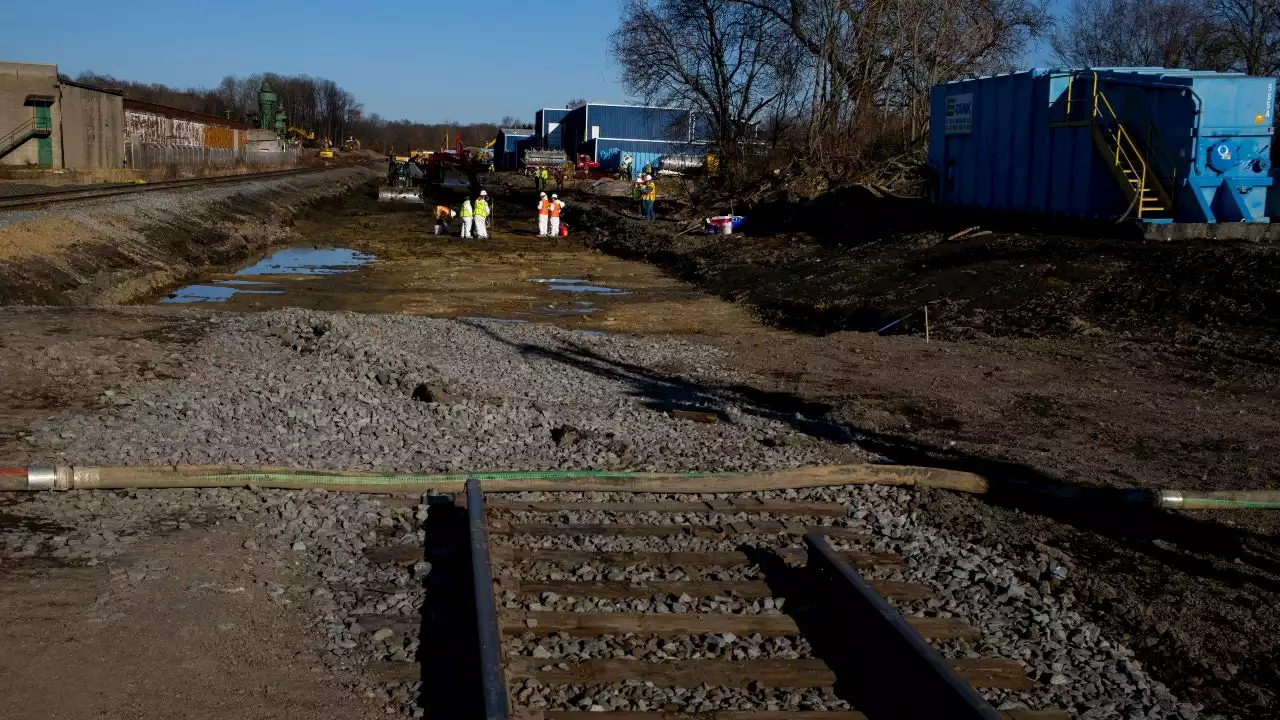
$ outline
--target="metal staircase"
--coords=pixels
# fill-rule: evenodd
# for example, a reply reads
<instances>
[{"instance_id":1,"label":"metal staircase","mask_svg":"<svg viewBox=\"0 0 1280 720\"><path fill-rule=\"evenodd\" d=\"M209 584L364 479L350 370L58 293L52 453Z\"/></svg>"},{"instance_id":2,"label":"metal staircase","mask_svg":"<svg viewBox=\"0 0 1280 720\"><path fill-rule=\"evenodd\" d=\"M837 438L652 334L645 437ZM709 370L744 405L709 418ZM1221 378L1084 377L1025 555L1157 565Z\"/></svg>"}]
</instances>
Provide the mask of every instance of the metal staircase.
<instances>
[{"instance_id":1,"label":"metal staircase","mask_svg":"<svg viewBox=\"0 0 1280 720\"><path fill-rule=\"evenodd\" d=\"M1065 118L1058 126L1088 126L1095 146L1131 208L1131 212L1140 219L1157 219L1170 217L1174 209L1174 201L1169 189L1176 186L1177 166L1157 135L1154 124L1146 120L1147 133L1137 136L1129 127L1135 123L1146 119L1140 100L1129 102L1132 94L1126 94L1125 114L1129 119L1129 125L1125 123L1100 85L1098 73L1092 73L1092 89L1087 98L1074 98L1075 76L1068 82ZM1089 111L1089 118L1080 118L1081 113L1072 109Z\"/></svg>"},{"instance_id":2,"label":"metal staircase","mask_svg":"<svg viewBox=\"0 0 1280 720\"><path fill-rule=\"evenodd\" d=\"M50 119L45 117L34 117L26 121L10 132L0 137L0 158L4 157L31 139L49 137L52 133L52 123Z\"/></svg>"}]
</instances>

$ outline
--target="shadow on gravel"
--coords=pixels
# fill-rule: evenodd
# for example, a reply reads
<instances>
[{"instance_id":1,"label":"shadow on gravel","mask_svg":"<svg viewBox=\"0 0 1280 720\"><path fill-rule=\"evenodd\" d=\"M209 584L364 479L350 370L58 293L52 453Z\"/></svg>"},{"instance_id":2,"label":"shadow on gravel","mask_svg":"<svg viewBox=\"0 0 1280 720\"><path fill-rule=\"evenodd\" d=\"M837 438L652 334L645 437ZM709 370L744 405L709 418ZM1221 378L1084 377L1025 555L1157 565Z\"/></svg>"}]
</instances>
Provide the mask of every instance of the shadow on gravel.
<instances>
[{"instance_id":1,"label":"shadow on gravel","mask_svg":"<svg viewBox=\"0 0 1280 720\"><path fill-rule=\"evenodd\" d=\"M751 546L740 546L741 550L761 569L764 581L774 596L785 598L784 612L796 622L800 635L809 642L813 657L826 663L836 674L837 680L833 687L835 695L871 718L894 717L896 693L888 692L882 684L868 684L868 679L882 675L865 666L868 659L853 651L858 649L840 645L834 638L829 619L825 617L825 610L814 594L815 588L809 576L809 568L790 566L772 550Z\"/></svg>"},{"instance_id":2,"label":"shadow on gravel","mask_svg":"<svg viewBox=\"0 0 1280 720\"><path fill-rule=\"evenodd\" d=\"M467 511L454 504L452 496L441 495L428 497L428 517L425 524L427 561L432 564L425 581L425 598L423 603L418 660L422 668L421 687L418 703L424 710L426 718L468 718L475 714L475 698L480 697L478 673L471 672L479 667L475 636L474 608L471 599L470 561L467 555Z\"/></svg>"},{"instance_id":3,"label":"shadow on gravel","mask_svg":"<svg viewBox=\"0 0 1280 720\"><path fill-rule=\"evenodd\" d=\"M461 321L497 341L518 350L523 356L557 362L628 386L631 394L653 409L734 405L742 413L788 424L797 431L834 444L855 444L896 464L926 466L974 472L992 480L992 490L981 500L995 506L1032 513L1105 535L1123 546L1194 576L1215 579L1239 589L1249 584L1280 592L1280 555L1268 537L1135 502L1126 491L1065 483L1022 464L1006 462L934 447L824 418L832 408L785 392L771 392L740 384L714 385L700 384L634 364L605 357L582 345L565 350L512 341L478 322Z\"/></svg>"}]
</instances>

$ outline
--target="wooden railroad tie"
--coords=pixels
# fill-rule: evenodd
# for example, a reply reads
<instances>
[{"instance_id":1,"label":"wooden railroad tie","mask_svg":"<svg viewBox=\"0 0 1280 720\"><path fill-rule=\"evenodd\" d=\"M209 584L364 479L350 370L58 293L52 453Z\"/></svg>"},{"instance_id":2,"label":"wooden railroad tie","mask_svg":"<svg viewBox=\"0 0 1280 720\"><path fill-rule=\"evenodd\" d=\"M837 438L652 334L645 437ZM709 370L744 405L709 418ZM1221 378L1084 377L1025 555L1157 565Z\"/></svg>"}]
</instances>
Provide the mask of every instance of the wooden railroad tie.
<instances>
[{"instance_id":1,"label":"wooden railroad tie","mask_svg":"<svg viewBox=\"0 0 1280 720\"><path fill-rule=\"evenodd\" d=\"M765 636L801 636L800 630L791 616L779 614L673 613L625 613L603 612L593 613L542 611L501 610L499 614L504 635L520 635L530 631L543 636L559 632L590 636L631 634L653 636L716 634L730 633L742 637L758 634ZM974 642L980 639L980 630L961 620L951 618L905 617L912 628L924 638L934 640L962 640Z\"/></svg>"},{"instance_id":2,"label":"wooden railroad tie","mask_svg":"<svg viewBox=\"0 0 1280 720\"><path fill-rule=\"evenodd\" d=\"M514 578L502 578L501 588L527 595L541 596L546 591L569 597L611 599L649 599L656 595L675 596L688 595L693 598L727 597L745 599L757 599L786 596L785 590L778 590L761 581L646 581L638 585L623 581L614 582L606 581L593 582L568 580L552 581L526 581ZM922 584L872 579L866 581L885 599L904 601L930 600L935 594Z\"/></svg>"},{"instance_id":3,"label":"wooden railroad tie","mask_svg":"<svg viewBox=\"0 0 1280 720\"><path fill-rule=\"evenodd\" d=\"M540 537L578 535L645 537L689 536L720 539L744 535L789 535L800 536L810 533L851 541L868 542L872 539L865 532L841 527L815 526L769 521L729 523L725 525L689 525L619 524L615 523L589 524L513 523L501 518L489 520L488 530L491 535L527 535Z\"/></svg>"},{"instance_id":4,"label":"wooden railroad tie","mask_svg":"<svg viewBox=\"0 0 1280 720\"><path fill-rule=\"evenodd\" d=\"M652 662L612 659L593 659L576 663L507 656L506 669L509 680L534 679L547 684L607 684L639 679L664 687L697 687L703 684L742 687L753 685L784 688L832 688L836 681L835 673L821 660L812 658L792 660L766 659L741 660L707 659ZM1024 691L1036 686L1019 663L1005 658L961 658L946 661L960 678L975 687Z\"/></svg>"},{"instance_id":5,"label":"wooden railroad tie","mask_svg":"<svg viewBox=\"0 0 1280 720\"><path fill-rule=\"evenodd\" d=\"M491 556L495 562L505 564L543 562L557 564L576 564L595 562L615 566L647 565L658 567L712 567L725 568L752 565L755 561L743 551L703 552L608 552L581 550L559 550L492 547ZM401 546L383 546L366 549L365 555L372 563L411 565L425 558L422 546ZM896 567L905 564L902 557L893 553L846 551L840 554L855 567L864 568L878 566ZM805 551L800 548L771 548L760 552L774 555L787 562L799 563L805 560Z\"/></svg>"}]
</instances>

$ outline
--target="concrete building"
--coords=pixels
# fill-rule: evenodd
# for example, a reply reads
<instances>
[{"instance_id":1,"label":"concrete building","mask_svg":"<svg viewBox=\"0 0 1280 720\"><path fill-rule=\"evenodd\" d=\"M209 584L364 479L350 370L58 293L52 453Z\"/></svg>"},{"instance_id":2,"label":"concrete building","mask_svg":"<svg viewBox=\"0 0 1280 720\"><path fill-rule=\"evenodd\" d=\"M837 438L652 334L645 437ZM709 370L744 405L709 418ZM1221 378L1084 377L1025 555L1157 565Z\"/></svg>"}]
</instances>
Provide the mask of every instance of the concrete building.
<instances>
[{"instance_id":1,"label":"concrete building","mask_svg":"<svg viewBox=\"0 0 1280 720\"><path fill-rule=\"evenodd\" d=\"M122 93L58 79L57 66L50 64L0 62L0 164L58 169L120 168L123 163L124 110Z\"/></svg>"}]
</instances>

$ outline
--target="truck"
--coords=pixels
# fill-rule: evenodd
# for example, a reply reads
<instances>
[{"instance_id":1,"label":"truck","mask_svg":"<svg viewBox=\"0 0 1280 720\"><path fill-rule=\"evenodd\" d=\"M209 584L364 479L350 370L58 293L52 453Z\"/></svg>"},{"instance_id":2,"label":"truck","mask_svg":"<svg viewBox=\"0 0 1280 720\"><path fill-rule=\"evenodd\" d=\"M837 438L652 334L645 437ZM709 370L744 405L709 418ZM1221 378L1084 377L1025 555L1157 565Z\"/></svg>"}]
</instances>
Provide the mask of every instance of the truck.
<instances>
[{"instance_id":1,"label":"truck","mask_svg":"<svg viewBox=\"0 0 1280 720\"><path fill-rule=\"evenodd\" d=\"M522 158L522 164L526 171L534 171L544 168L551 170L564 166L568 161L568 156L563 150L543 149L531 149L524 150Z\"/></svg>"}]
</instances>

